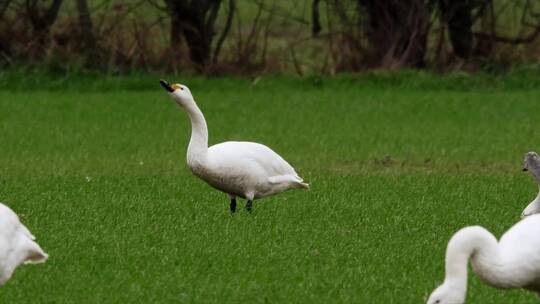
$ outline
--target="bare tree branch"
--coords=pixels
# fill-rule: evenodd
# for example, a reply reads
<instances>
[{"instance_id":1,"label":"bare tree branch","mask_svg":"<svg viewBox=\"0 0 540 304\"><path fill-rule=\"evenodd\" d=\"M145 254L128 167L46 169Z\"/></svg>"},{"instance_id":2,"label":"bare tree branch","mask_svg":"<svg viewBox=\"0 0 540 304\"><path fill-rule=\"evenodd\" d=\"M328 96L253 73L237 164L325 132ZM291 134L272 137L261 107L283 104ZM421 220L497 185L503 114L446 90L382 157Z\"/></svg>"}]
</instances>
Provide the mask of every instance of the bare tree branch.
<instances>
[{"instance_id":1,"label":"bare tree branch","mask_svg":"<svg viewBox=\"0 0 540 304\"><path fill-rule=\"evenodd\" d=\"M274 5L271 6L273 7L268 7L264 4L264 0L253 0L253 2L262 7L261 8L261 9L284 19L296 21L297 22L305 25L309 25L309 22L302 18L298 17L295 16L291 14L286 10L282 8L280 8Z\"/></svg>"},{"instance_id":2,"label":"bare tree branch","mask_svg":"<svg viewBox=\"0 0 540 304\"><path fill-rule=\"evenodd\" d=\"M527 36L525 37L508 37L488 34L476 32L474 33L475 37L486 39L492 39L497 42L511 44L513 45L530 43L534 41L539 37L540 37L540 26L538 26L534 31Z\"/></svg>"},{"instance_id":3,"label":"bare tree branch","mask_svg":"<svg viewBox=\"0 0 540 304\"><path fill-rule=\"evenodd\" d=\"M231 28L235 10L236 10L235 0L229 0L229 4L227 17L224 29L217 42L214 51L213 58L213 62L216 63L218 59L219 54L221 50L222 45L229 32Z\"/></svg>"},{"instance_id":4,"label":"bare tree branch","mask_svg":"<svg viewBox=\"0 0 540 304\"><path fill-rule=\"evenodd\" d=\"M167 5L167 4L164 6L159 5L155 0L147 0L148 3L157 9L161 11L167 11L169 9Z\"/></svg>"},{"instance_id":5,"label":"bare tree branch","mask_svg":"<svg viewBox=\"0 0 540 304\"><path fill-rule=\"evenodd\" d=\"M58 13L62 3L62 0L53 0L53 2L50 7L47 11L45 17L46 22L47 20L47 25L52 25L55 21L57 17Z\"/></svg>"},{"instance_id":6,"label":"bare tree branch","mask_svg":"<svg viewBox=\"0 0 540 304\"><path fill-rule=\"evenodd\" d=\"M315 37L319 34L322 29L320 22L319 4L320 0L313 0L312 5L312 33L313 37Z\"/></svg>"}]
</instances>

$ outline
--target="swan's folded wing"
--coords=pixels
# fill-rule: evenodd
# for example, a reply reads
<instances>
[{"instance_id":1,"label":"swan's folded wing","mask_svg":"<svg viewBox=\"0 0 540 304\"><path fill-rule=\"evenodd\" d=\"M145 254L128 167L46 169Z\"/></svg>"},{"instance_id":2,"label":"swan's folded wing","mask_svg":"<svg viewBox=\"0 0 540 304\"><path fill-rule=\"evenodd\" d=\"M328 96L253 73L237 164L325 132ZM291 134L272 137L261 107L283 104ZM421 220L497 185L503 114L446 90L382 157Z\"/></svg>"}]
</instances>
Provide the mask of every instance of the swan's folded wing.
<instances>
[{"instance_id":1,"label":"swan's folded wing","mask_svg":"<svg viewBox=\"0 0 540 304\"><path fill-rule=\"evenodd\" d=\"M297 176L289 175L279 175L277 176L272 176L268 178L268 181L273 184L288 184L292 186L294 188L302 188L309 189L309 184L303 182L303 179Z\"/></svg>"},{"instance_id":2,"label":"swan's folded wing","mask_svg":"<svg viewBox=\"0 0 540 304\"><path fill-rule=\"evenodd\" d=\"M261 144L250 142L234 142L230 141L212 146L208 149L209 154L215 163L229 167L238 167L242 168L246 166L252 166L256 164L258 168L264 170L266 175L268 176L291 175L299 178L293 167L289 164L279 155L268 147Z\"/></svg>"}]
</instances>

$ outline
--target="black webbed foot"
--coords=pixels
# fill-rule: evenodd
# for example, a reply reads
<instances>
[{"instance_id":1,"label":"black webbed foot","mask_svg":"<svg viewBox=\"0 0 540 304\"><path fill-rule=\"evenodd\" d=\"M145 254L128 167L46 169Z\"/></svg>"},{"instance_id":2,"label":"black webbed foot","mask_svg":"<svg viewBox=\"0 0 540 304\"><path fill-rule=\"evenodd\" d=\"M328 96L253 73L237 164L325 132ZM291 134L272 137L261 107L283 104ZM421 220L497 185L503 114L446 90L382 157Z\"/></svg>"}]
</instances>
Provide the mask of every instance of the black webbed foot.
<instances>
[{"instance_id":1,"label":"black webbed foot","mask_svg":"<svg viewBox=\"0 0 540 304\"><path fill-rule=\"evenodd\" d=\"M234 214L236 212L236 208L237 204L236 203L236 199L234 198L232 198L230 204L230 210L231 214Z\"/></svg>"},{"instance_id":2,"label":"black webbed foot","mask_svg":"<svg viewBox=\"0 0 540 304\"><path fill-rule=\"evenodd\" d=\"M247 210L250 214L252 211L253 206L253 202L252 200L248 200L246 204L246 212Z\"/></svg>"}]
</instances>

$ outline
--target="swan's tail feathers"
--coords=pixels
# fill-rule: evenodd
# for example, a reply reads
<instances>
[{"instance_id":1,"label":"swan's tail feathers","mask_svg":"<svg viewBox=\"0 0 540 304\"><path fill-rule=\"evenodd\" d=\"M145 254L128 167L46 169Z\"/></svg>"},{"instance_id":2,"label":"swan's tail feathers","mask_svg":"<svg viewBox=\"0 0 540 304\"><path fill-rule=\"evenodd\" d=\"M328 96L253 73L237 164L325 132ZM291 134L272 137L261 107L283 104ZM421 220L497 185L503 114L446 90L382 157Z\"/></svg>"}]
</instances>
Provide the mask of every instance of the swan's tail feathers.
<instances>
[{"instance_id":1,"label":"swan's tail feathers","mask_svg":"<svg viewBox=\"0 0 540 304\"><path fill-rule=\"evenodd\" d=\"M301 188L308 190L310 189L310 187L308 183L300 182L298 184L300 189Z\"/></svg>"},{"instance_id":2,"label":"swan's tail feathers","mask_svg":"<svg viewBox=\"0 0 540 304\"><path fill-rule=\"evenodd\" d=\"M269 179L270 183L277 184L283 184L287 185L291 188L298 188L309 189L309 184L303 182L303 179L297 176L291 175L277 175L279 176L275 176L269 177Z\"/></svg>"},{"instance_id":3,"label":"swan's tail feathers","mask_svg":"<svg viewBox=\"0 0 540 304\"><path fill-rule=\"evenodd\" d=\"M42 248L35 242L32 241L27 251L27 257L24 263L25 264L35 264L44 263L48 258L48 254L44 252Z\"/></svg>"},{"instance_id":4,"label":"swan's tail feathers","mask_svg":"<svg viewBox=\"0 0 540 304\"><path fill-rule=\"evenodd\" d=\"M309 184L304 182L304 181L300 176L296 175L295 178L295 182L298 188L309 190L310 188Z\"/></svg>"}]
</instances>

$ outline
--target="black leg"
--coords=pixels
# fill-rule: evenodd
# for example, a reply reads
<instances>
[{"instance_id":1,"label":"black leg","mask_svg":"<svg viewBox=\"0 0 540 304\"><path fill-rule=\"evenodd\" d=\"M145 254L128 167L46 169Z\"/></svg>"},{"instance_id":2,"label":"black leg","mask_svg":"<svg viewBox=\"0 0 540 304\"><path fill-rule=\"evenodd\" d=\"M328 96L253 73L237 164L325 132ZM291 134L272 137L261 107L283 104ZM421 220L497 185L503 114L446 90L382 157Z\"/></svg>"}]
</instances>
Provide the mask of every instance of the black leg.
<instances>
[{"instance_id":1,"label":"black leg","mask_svg":"<svg viewBox=\"0 0 540 304\"><path fill-rule=\"evenodd\" d=\"M253 202L252 200L248 200L246 204L246 211L251 212L252 210Z\"/></svg>"},{"instance_id":2,"label":"black leg","mask_svg":"<svg viewBox=\"0 0 540 304\"><path fill-rule=\"evenodd\" d=\"M232 198L230 204L230 211L231 213L235 213L236 209L236 199L234 198Z\"/></svg>"}]
</instances>

